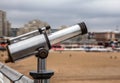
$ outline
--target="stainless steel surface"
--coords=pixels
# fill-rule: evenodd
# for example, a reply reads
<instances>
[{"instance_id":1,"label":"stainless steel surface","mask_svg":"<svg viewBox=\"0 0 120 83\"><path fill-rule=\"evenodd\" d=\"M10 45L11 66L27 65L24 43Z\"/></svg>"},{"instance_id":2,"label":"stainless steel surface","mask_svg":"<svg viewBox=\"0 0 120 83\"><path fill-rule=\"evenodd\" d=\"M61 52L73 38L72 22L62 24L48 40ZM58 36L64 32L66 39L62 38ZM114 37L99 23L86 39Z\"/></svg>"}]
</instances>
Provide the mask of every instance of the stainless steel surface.
<instances>
[{"instance_id":1,"label":"stainless steel surface","mask_svg":"<svg viewBox=\"0 0 120 83\"><path fill-rule=\"evenodd\" d=\"M46 69L46 59L44 59L38 58L38 68L37 66L38 70L37 68L38 72L40 72L47 70Z\"/></svg>"},{"instance_id":2,"label":"stainless steel surface","mask_svg":"<svg viewBox=\"0 0 120 83\"><path fill-rule=\"evenodd\" d=\"M10 55L14 61L15 60L22 58L23 56L26 57L23 55L27 55L32 52L33 52L39 48L40 47L44 47L46 43L46 42L45 38L43 34L39 35L33 37L26 40L21 41L10 45L8 47L9 53L10 51Z\"/></svg>"},{"instance_id":3,"label":"stainless steel surface","mask_svg":"<svg viewBox=\"0 0 120 83\"><path fill-rule=\"evenodd\" d=\"M56 32L48 36L49 39L51 44L52 45L60 42L70 38L81 34L82 33L79 25L75 25L75 26L70 27Z\"/></svg>"},{"instance_id":4,"label":"stainless steel surface","mask_svg":"<svg viewBox=\"0 0 120 83\"><path fill-rule=\"evenodd\" d=\"M37 68L37 72L39 73L45 71L46 71L46 59L42 59L38 57ZM48 83L47 80L48 79L35 79L34 83Z\"/></svg>"},{"instance_id":5,"label":"stainless steel surface","mask_svg":"<svg viewBox=\"0 0 120 83\"><path fill-rule=\"evenodd\" d=\"M50 79L44 79L40 80L35 80L34 83L50 83L49 80Z\"/></svg>"}]
</instances>

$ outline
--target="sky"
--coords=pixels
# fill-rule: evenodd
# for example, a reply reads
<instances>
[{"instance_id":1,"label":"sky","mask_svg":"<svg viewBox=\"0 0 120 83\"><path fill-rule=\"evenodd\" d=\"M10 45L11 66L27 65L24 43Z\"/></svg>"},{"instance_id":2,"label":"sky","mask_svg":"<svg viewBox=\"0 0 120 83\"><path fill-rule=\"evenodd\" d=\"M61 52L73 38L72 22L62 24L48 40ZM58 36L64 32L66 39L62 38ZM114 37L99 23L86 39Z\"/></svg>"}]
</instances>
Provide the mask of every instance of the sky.
<instances>
[{"instance_id":1,"label":"sky","mask_svg":"<svg viewBox=\"0 0 120 83\"><path fill-rule=\"evenodd\" d=\"M20 27L22 26L29 21L36 19L38 19L42 21L47 22L52 28L56 28L63 25L71 26L80 22L85 22L87 27L89 31L111 31L120 30L120 0L1 0L0 3L0 10L2 10L6 11L7 15L7 19L12 23L12 27L17 28L15 27Z\"/></svg>"}]
</instances>

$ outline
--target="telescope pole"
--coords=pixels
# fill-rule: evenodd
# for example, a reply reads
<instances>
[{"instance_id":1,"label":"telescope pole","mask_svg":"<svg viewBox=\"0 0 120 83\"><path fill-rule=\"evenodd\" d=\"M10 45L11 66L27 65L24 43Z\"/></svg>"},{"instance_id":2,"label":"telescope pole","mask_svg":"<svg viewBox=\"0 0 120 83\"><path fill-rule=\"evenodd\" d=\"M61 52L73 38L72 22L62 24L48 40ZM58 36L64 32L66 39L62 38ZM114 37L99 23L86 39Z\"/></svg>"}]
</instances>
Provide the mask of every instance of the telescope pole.
<instances>
[{"instance_id":1,"label":"telescope pole","mask_svg":"<svg viewBox=\"0 0 120 83\"><path fill-rule=\"evenodd\" d=\"M46 59L48 55L48 50L44 49L39 49L38 53L36 54L37 60L37 71L31 71L30 74L34 80L34 83L50 83L50 79L53 75L54 73L55 72L51 71L46 70Z\"/></svg>"},{"instance_id":2,"label":"telescope pole","mask_svg":"<svg viewBox=\"0 0 120 83\"><path fill-rule=\"evenodd\" d=\"M37 72L39 73L43 73L42 72L46 71L46 59L42 59L38 57ZM49 83L49 81L48 80L50 79L40 79L37 81L40 81L36 83Z\"/></svg>"}]
</instances>

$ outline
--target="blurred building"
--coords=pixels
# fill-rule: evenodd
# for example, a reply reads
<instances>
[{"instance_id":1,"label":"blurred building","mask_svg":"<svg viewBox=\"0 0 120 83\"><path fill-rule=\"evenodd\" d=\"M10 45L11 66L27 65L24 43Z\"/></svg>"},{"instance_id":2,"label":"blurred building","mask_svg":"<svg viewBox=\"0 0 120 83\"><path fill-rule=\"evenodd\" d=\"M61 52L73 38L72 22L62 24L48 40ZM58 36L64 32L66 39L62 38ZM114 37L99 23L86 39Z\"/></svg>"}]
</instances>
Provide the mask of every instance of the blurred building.
<instances>
[{"instance_id":1,"label":"blurred building","mask_svg":"<svg viewBox=\"0 0 120 83\"><path fill-rule=\"evenodd\" d=\"M16 37L18 32L19 28L11 28L10 31L10 37Z\"/></svg>"},{"instance_id":2,"label":"blurred building","mask_svg":"<svg viewBox=\"0 0 120 83\"><path fill-rule=\"evenodd\" d=\"M6 12L1 10L0 11L0 37L7 36L11 35L10 34L10 29L11 25L7 19L6 16Z\"/></svg>"},{"instance_id":3,"label":"blurred building","mask_svg":"<svg viewBox=\"0 0 120 83\"><path fill-rule=\"evenodd\" d=\"M27 23L22 27L20 27L17 33L17 35L20 35L31 31L36 30L39 28L40 28L50 25L47 23L36 19L31 21L30 21Z\"/></svg>"},{"instance_id":4,"label":"blurred building","mask_svg":"<svg viewBox=\"0 0 120 83\"><path fill-rule=\"evenodd\" d=\"M90 36L92 34L92 39L95 39L96 40L98 45L104 45L106 47L110 46L114 44L116 44L116 46L119 46L120 42L120 32L112 31L114 32L96 32L89 34Z\"/></svg>"},{"instance_id":5,"label":"blurred building","mask_svg":"<svg viewBox=\"0 0 120 83\"><path fill-rule=\"evenodd\" d=\"M115 38L119 40L120 40L120 31L119 33L115 33Z\"/></svg>"},{"instance_id":6,"label":"blurred building","mask_svg":"<svg viewBox=\"0 0 120 83\"><path fill-rule=\"evenodd\" d=\"M106 42L104 41L112 40L112 41L116 39L120 39L120 33L118 32L119 33L113 32L94 32L94 36L93 34L95 40L96 39L97 41L101 41Z\"/></svg>"}]
</instances>

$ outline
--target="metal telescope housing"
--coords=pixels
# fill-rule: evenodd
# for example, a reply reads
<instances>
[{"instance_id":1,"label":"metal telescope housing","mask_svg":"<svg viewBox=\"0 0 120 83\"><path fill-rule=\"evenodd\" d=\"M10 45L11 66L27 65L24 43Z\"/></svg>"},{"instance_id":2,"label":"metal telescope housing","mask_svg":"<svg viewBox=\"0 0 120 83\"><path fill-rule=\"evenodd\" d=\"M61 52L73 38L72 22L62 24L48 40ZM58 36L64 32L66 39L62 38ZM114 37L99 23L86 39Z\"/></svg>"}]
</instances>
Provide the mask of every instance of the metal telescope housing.
<instances>
[{"instance_id":1,"label":"metal telescope housing","mask_svg":"<svg viewBox=\"0 0 120 83\"><path fill-rule=\"evenodd\" d=\"M80 22L82 23L79 23L73 26L66 28L62 30L60 30L56 32L49 34L47 34L41 33L41 29L40 31L39 29L28 33L22 35L14 38L12 39L10 39L10 45L7 46L8 54L8 59L5 61L10 62L15 62L17 60L21 59L25 57L27 57L31 55L36 53L39 48L44 48L49 50L52 47L50 46L55 44L71 38L76 36L86 34L88 32L87 29L86 24L84 22Z\"/></svg>"}]
</instances>

